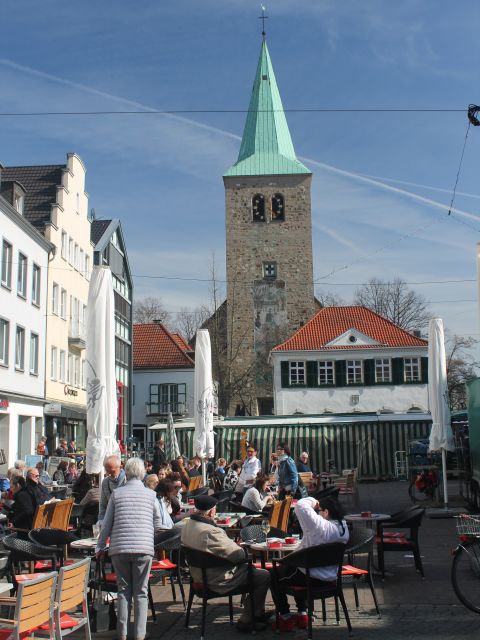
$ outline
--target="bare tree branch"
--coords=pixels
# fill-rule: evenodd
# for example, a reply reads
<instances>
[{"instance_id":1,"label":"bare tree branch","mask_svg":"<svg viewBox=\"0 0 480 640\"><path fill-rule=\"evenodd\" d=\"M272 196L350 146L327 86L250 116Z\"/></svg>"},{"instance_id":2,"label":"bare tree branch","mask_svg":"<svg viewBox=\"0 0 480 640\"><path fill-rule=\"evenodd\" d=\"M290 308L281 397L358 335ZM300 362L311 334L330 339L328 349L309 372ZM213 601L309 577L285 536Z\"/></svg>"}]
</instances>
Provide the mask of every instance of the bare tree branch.
<instances>
[{"instance_id":1,"label":"bare tree branch","mask_svg":"<svg viewBox=\"0 0 480 640\"><path fill-rule=\"evenodd\" d=\"M134 302L133 308L133 322L137 324L146 324L158 320L165 324L169 324L171 318L169 313L164 308L163 302L160 297L149 296Z\"/></svg>"}]
</instances>

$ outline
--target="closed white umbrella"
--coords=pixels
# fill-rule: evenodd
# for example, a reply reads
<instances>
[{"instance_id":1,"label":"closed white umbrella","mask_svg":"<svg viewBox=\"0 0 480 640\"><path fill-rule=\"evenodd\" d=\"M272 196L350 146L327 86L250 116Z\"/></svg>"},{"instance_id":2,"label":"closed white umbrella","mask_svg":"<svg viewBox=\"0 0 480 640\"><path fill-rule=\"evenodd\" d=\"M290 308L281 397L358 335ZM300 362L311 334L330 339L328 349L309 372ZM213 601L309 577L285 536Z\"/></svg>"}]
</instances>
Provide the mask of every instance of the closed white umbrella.
<instances>
[{"instance_id":1,"label":"closed white umbrella","mask_svg":"<svg viewBox=\"0 0 480 640\"><path fill-rule=\"evenodd\" d=\"M113 284L110 268L105 266L94 266L92 273L89 290L87 312L86 363L87 415L87 428L86 469L87 473L102 473L105 456L120 453L116 438L117 412L117 401L115 367L115 337Z\"/></svg>"},{"instance_id":2,"label":"closed white umbrella","mask_svg":"<svg viewBox=\"0 0 480 640\"><path fill-rule=\"evenodd\" d=\"M432 318L429 323L428 358L428 368L429 374L428 391L430 410L432 418L432 426L429 443L429 452L441 450L442 456L443 489L445 510L448 506L447 474L446 461L446 452L454 450L453 434L451 429L448 391L443 322L440 318Z\"/></svg>"},{"instance_id":3,"label":"closed white umbrella","mask_svg":"<svg viewBox=\"0 0 480 640\"><path fill-rule=\"evenodd\" d=\"M194 439L194 446L195 452L202 460L203 475L206 482L205 460L214 456L213 414L214 404L214 393L212 373L211 346L209 332L205 329L200 329L196 334L195 355L194 413L195 424Z\"/></svg>"},{"instance_id":4,"label":"closed white umbrella","mask_svg":"<svg viewBox=\"0 0 480 640\"><path fill-rule=\"evenodd\" d=\"M180 456L180 451L177 439L172 413L169 411L166 430L164 436L164 449L167 462L174 460Z\"/></svg>"}]
</instances>

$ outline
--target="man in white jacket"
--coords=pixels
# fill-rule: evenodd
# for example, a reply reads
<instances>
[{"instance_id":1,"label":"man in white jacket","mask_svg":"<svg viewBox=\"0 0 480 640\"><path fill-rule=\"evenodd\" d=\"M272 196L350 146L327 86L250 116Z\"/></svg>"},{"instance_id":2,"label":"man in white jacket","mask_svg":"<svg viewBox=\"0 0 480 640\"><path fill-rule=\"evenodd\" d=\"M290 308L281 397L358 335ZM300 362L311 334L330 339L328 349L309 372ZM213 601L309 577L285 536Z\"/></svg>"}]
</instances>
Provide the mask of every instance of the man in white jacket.
<instances>
[{"instance_id":1,"label":"man in white jacket","mask_svg":"<svg viewBox=\"0 0 480 640\"><path fill-rule=\"evenodd\" d=\"M247 448L247 457L244 461L238 482L235 488L235 493L243 493L244 488L252 486L258 474L263 469L260 460L256 457L257 451L256 447L250 444Z\"/></svg>"},{"instance_id":2,"label":"man in white jacket","mask_svg":"<svg viewBox=\"0 0 480 640\"><path fill-rule=\"evenodd\" d=\"M335 499L327 497L318 501L314 498L308 497L299 500L295 507L295 513L303 532L303 536L299 545L298 550L325 544L341 542L347 544L349 537L349 532L343 517L343 511L339 502ZM291 615L286 593L282 587L288 585L306 586L306 576L302 570L288 567L280 567L279 573L280 577L274 598L280 617L278 626L280 631L292 631L295 626L301 629L307 628L308 622L305 599L301 596L295 598L298 611L296 616ZM338 566L333 566L314 568L310 570L310 578L323 582L336 582Z\"/></svg>"}]
</instances>

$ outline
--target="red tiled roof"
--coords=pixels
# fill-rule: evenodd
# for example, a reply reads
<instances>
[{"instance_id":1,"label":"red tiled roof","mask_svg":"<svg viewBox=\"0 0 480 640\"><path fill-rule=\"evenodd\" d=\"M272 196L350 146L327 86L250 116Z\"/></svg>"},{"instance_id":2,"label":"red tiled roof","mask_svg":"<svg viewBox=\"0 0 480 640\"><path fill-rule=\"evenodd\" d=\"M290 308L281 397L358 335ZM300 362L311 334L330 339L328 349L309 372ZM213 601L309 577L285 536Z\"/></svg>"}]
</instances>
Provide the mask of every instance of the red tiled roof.
<instances>
[{"instance_id":1,"label":"red tiled roof","mask_svg":"<svg viewBox=\"0 0 480 640\"><path fill-rule=\"evenodd\" d=\"M177 343L182 350L188 352L192 352L193 350L192 348L184 338L179 334L175 333L171 333L171 335Z\"/></svg>"},{"instance_id":2,"label":"red tiled roof","mask_svg":"<svg viewBox=\"0 0 480 640\"><path fill-rule=\"evenodd\" d=\"M361 306L348 306L346 307L325 307L318 311L314 317L298 330L284 343L274 347L273 351L318 350L353 349L378 348L379 345L324 346L350 329L354 329L368 336L388 348L417 346L422 347L427 347L427 341L408 332L371 310Z\"/></svg>"},{"instance_id":3,"label":"red tiled roof","mask_svg":"<svg viewBox=\"0 0 480 640\"><path fill-rule=\"evenodd\" d=\"M178 337L170 333L161 323L152 323L150 324L137 324L133 325L133 368L137 369L152 368L156 369L167 368L194 368L194 362L191 357L187 355L186 351L191 350L182 338L181 342Z\"/></svg>"}]
</instances>

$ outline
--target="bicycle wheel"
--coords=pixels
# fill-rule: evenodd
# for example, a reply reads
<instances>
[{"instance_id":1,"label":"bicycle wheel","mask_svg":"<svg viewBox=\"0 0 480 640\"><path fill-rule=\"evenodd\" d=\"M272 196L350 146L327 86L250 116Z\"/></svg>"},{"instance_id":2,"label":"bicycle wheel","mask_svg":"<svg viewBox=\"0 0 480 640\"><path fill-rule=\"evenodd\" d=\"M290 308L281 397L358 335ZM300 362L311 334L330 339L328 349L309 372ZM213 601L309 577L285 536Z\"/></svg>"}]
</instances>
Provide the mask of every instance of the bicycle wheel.
<instances>
[{"instance_id":1,"label":"bicycle wheel","mask_svg":"<svg viewBox=\"0 0 480 640\"><path fill-rule=\"evenodd\" d=\"M451 579L453 588L460 601L468 608L476 613L480 613L480 541L477 539L459 546L455 554L451 571Z\"/></svg>"}]
</instances>

